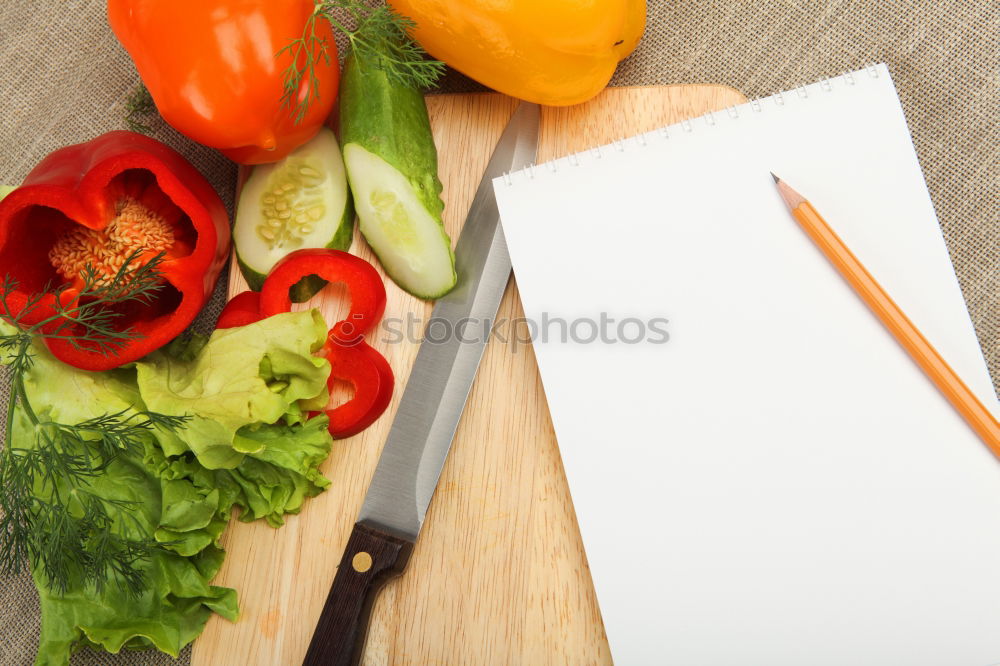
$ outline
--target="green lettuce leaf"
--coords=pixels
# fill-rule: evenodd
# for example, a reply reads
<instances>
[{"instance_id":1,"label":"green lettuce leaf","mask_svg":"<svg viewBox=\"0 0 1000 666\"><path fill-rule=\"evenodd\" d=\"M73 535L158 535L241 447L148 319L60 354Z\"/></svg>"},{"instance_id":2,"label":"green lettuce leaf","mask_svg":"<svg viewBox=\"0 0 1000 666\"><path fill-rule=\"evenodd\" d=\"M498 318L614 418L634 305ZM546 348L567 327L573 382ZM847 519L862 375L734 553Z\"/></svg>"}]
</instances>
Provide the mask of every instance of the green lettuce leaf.
<instances>
[{"instance_id":1,"label":"green lettuce leaf","mask_svg":"<svg viewBox=\"0 0 1000 666\"><path fill-rule=\"evenodd\" d=\"M282 524L284 515L298 512L307 498L317 495L330 484L318 470L332 448L326 415L305 419L299 401L324 402L329 363L311 355L323 342L327 330L316 312L304 312L274 317L243 328L217 332L208 340L197 336L180 341L130 367L100 374L78 370L56 361L40 343L33 346L34 363L23 379L31 403L40 418L71 424L118 412L124 417L146 410L191 417L188 426L176 432L152 430L142 436L142 451L121 456L88 482L87 491L107 500L128 502L127 515L116 517L116 530L127 520L128 528L152 535L163 546L140 565L148 588L139 598L130 597L111 580L101 591L81 584L71 585L65 594L52 593L39 567L32 570L41 601L42 629L36 665L67 665L72 652L85 646L115 653L123 649L157 649L174 657L200 634L213 612L235 622L238 614L236 591L209 584L224 562L219 540L237 506L242 521L265 519L274 527ZM13 442L18 448L35 446L34 430L20 409L13 422Z\"/></svg>"},{"instance_id":2,"label":"green lettuce leaf","mask_svg":"<svg viewBox=\"0 0 1000 666\"><path fill-rule=\"evenodd\" d=\"M330 371L329 361L311 354L324 344L327 330L321 315L315 310L275 315L250 326L215 331L206 344L195 338L199 347L197 354L190 354L183 345L151 354L136 365L138 389L149 411L172 415L191 415L190 423L173 437L161 437L161 444L168 455L178 455L189 449L204 467L211 469L236 469L257 443L237 436L239 429L252 424L273 424L282 419L292 424L302 420L301 400L313 401L326 394L326 381Z\"/></svg>"},{"instance_id":3,"label":"green lettuce leaf","mask_svg":"<svg viewBox=\"0 0 1000 666\"><path fill-rule=\"evenodd\" d=\"M322 414L298 426L278 425L264 425L242 428L236 437L253 450L236 469L230 472L231 478L244 491L238 502L244 509L239 519L246 522L263 518L276 528L283 525L283 515L299 513L305 499L318 495L330 482L319 472L318 467L329 455L333 443L328 431L328 418Z\"/></svg>"},{"instance_id":4,"label":"green lettuce leaf","mask_svg":"<svg viewBox=\"0 0 1000 666\"><path fill-rule=\"evenodd\" d=\"M138 599L127 595L112 582L99 591L76 584L63 595L50 591L41 571L35 567L33 574L40 597L42 623L37 665L51 666L67 664L75 645L85 645L115 653L123 649L154 648L176 657L182 649L199 635L213 611L234 622L238 616L236 590L209 585L222 563L222 551L213 545L190 557L167 550L158 550L140 566L148 589ZM130 511L132 525L152 532L164 504L159 480L140 460L121 458L108 467L107 474L96 476L88 490L104 498L135 502L139 510Z\"/></svg>"}]
</instances>

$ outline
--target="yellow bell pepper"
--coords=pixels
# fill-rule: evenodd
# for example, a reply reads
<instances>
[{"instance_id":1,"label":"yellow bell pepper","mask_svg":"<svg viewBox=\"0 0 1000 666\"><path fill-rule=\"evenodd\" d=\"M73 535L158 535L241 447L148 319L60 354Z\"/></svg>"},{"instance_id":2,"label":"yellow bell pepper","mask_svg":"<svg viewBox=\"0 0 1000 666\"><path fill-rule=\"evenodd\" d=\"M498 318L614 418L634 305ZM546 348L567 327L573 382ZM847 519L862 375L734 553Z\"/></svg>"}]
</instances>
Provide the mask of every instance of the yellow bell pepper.
<instances>
[{"instance_id":1,"label":"yellow bell pepper","mask_svg":"<svg viewBox=\"0 0 1000 666\"><path fill-rule=\"evenodd\" d=\"M546 105L563 106L579 103L592 98L606 86L619 62L632 52L643 34L646 14L646 0L388 0L395 10L417 23L412 35L430 54L488 87L518 98Z\"/></svg>"}]
</instances>

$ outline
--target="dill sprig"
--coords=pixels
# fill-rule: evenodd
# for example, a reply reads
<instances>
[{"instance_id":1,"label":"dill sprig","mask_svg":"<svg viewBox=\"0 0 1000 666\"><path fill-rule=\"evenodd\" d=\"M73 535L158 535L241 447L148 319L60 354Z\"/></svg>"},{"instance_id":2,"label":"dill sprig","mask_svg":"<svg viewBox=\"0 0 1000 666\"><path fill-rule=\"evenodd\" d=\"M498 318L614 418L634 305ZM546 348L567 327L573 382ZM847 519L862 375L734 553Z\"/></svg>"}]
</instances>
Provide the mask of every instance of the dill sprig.
<instances>
[{"instance_id":1,"label":"dill sprig","mask_svg":"<svg viewBox=\"0 0 1000 666\"><path fill-rule=\"evenodd\" d=\"M409 33L416 26L412 20L399 14L387 5L370 6L362 0L316 0L315 9L306 22L302 35L285 46L275 56L288 52L291 56L291 62L284 72L282 104L289 109L296 122L301 121L311 103L319 99L320 93L316 67L321 63L330 65L330 44L317 34L317 20L327 20L333 28L346 36L351 50L364 59L377 58L389 78L400 84L421 89L433 86L446 69L442 61L428 59L423 48L412 39ZM309 94L299 100L299 89L304 78L309 80Z\"/></svg>"},{"instance_id":2,"label":"dill sprig","mask_svg":"<svg viewBox=\"0 0 1000 666\"><path fill-rule=\"evenodd\" d=\"M152 128L146 121L156 113L156 107L153 99L149 91L144 84L139 83L129 95L125 103L125 122L130 130L148 135L152 132Z\"/></svg>"},{"instance_id":3,"label":"dill sprig","mask_svg":"<svg viewBox=\"0 0 1000 666\"><path fill-rule=\"evenodd\" d=\"M114 326L125 314L113 307L131 302L148 305L163 285L159 268L165 256L162 252L144 264L137 265L142 250L135 250L125 261L116 273L109 277L88 265L81 274L83 285L78 294L71 295L69 285L63 285L31 295L19 311L14 312L8 302L9 296L20 288L17 280L8 274L0 284L0 315L19 329L20 334L0 337L0 349L29 346L32 336L65 340L76 348L112 355L140 335L131 328L119 329ZM30 326L24 327L21 322L31 321L44 301L50 301L53 312ZM12 364L16 371L21 361L30 363L30 355L22 355L23 359L15 358Z\"/></svg>"},{"instance_id":4,"label":"dill sprig","mask_svg":"<svg viewBox=\"0 0 1000 666\"><path fill-rule=\"evenodd\" d=\"M0 460L0 572L18 573L28 560L41 570L51 590L63 595L77 580L101 593L110 579L123 593L138 597L146 588L141 566L160 546L135 516L136 502L102 497L91 490L93 480L122 456L142 454L143 438L154 429L173 431L183 427L187 418L129 409L69 424L48 420L33 409L25 387L25 373L33 366L32 338L65 339L78 348L112 354L138 335L134 330L115 328L122 314L111 307L129 302L148 303L162 286L158 268L164 256L158 255L144 265L137 265L139 253L131 254L117 273L109 279L88 268L83 274L83 288L73 297L65 285L30 296L22 309L14 312L8 301L19 285L9 274L0 284L0 316L15 326L14 333L0 335L0 351L11 373L11 398L7 406L5 441ZM20 408L35 432L31 446L15 446L12 435L16 408ZM40 306L51 299L52 314L38 315Z\"/></svg>"}]
</instances>

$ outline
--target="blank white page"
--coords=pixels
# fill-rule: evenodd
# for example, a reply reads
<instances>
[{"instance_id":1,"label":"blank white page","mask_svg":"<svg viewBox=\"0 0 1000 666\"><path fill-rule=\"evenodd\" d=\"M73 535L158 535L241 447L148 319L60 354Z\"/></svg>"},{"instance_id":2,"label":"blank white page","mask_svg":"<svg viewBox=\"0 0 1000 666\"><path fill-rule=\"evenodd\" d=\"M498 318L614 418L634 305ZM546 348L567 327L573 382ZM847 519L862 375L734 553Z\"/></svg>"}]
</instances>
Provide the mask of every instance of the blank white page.
<instances>
[{"instance_id":1,"label":"blank white page","mask_svg":"<svg viewBox=\"0 0 1000 666\"><path fill-rule=\"evenodd\" d=\"M768 172L776 172L809 199L994 414L998 404L920 170L887 68L879 66L681 124L495 180L495 189L526 317L548 326L548 340L536 339L534 346L613 656L618 664L757 665L983 665L1000 662L1000 464L792 220ZM561 342L561 323L598 318L603 311L610 318L666 318L667 343ZM639 337L640 325L632 320L622 330L624 340ZM590 337L591 326L575 323L577 340ZM647 327L645 340L663 337ZM604 338L618 338L613 324Z\"/></svg>"}]
</instances>

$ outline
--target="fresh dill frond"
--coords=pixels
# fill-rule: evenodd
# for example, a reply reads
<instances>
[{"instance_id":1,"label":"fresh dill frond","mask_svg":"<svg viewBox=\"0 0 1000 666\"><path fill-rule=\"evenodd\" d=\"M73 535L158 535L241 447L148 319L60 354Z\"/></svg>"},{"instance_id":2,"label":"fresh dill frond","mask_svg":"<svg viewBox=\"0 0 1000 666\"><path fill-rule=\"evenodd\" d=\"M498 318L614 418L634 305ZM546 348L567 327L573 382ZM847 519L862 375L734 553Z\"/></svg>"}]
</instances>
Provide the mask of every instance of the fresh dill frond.
<instances>
[{"instance_id":1,"label":"fresh dill frond","mask_svg":"<svg viewBox=\"0 0 1000 666\"><path fill-rule=\"evenodd\" d=\"M149 135L153 130L147 123L148 119L156 114L157 110L151 94L144 84L139 83L129 95L125 103L125 122L130 130Z\"/></svg>"},{"instance_id":2,"label":"fresh dill frond","mask_svg":"<svg viewBox=\"0 0 1000 666\"><path fill-rule=\"evenodd\" d=\"M100 592L110 580L124 593L138 597L146 589L141 566L162 544L158 544L134 516L135 502L101 497L91 490L93 480L122 456L136 456L142 453L144 440L153 429L173 431L183 428L188 418L134 410L124 410L69 424L44 419L32 407L25 385L25 374L32 366L32 341L34 337L70 340L76 345L111 353L138 334L134 330L114 327L121 315L110 306L131 302L148 303L163 283L158 268L164 257L160 255L140 266L138 253L131 255L112 279L100 279L92 269L85 271L83 289L71 299L65 286L30 296L22 309L15 311L9 305L10 296L20 285L9 275L0 282L0 317L14 325L14 332L0 335L0 354L11 370L11 396L7 407L5 440L0 462L0 572L17 573L29 560L39 569L52 590L62 595L77 581ZM12 441L16 409L28 419L35 438L31 443ZM39 307L49 294L54 296L51 314L36 317Z\"/></svg>"},{"instance_id":3,"label":"fresh dill frond","mask_svg":"<svg viewBox=\"0 0 1000 666\"><path fill-rule=\"evenodd\" d=\"M139 262L143 250L137 249L130 254L110 280L88 265L84 272L84 286L83 291L87 293L89 298L101 299L107 304L117 304L129 302L149 303L154 295L163 285L160 267L165 258L165 254L161 252L154 256L146 263Z\"/></svg>"},{"instance_id":4,"label":"fresh dill frond","mask_svg":"<svg viewBox=\"0 0 1000 666\"><path fill-rule=\"evenodd\" d=\"M335 30L342 32L348 39L349 46L359 57L367 59L377 58L389 78L401 85L422 89L432 87L446 70L444 62L427 58L425 50L410 37L410 31L416 26L412 20L399 14L387 5L370 6L362 0L317 0L315 9L307 21L301 36L293 40L277 53L276 57L286 52L291 55L291 64L284 70L282 104L289 109L296 122L301 121L311 103L319 99L320 93L316 67L321 63L329 65L331 61L329 43L317 34L317 20L327 20ZM309 94L299 100L299 90L304 79L309 81Z\"/></svg>"},{"instance_id":5,"label":"fresh dill frond","mask_svg":"<svg viewBox=\"0 0 1000 666\"><path fill-rule=\"evenodd\" d=\"M111 306L134 302L148 305L163 285L159 268L165 255L161 252L144 264L138 265L141 250L135 250L125 261L115 274L109 279L88 265L82 274L84 285L78 296L72 299L64 298L68 287L64 285L52 290L54 314L51 318L51 325L41 336L50 339L61 339L67 341L75 348L107 354L114 354L139 335L131 328L122 329L115 326L124 314Z\"/></svg>"},{"instance_id":6,"label":"fresh dill frond","mask_svg":"<svg viewBox=\"0 0 1000 666\"><path fill-rule=\"evenodd\" d=\"M93 458L88 460L89 469L95 472L101 472L121 455L128 454L135 455L141 452L141 434L153 430L156 425L171 431L183 426L186 419L144 412L131 412L124 410L117 413L101 415L72 425L43 421L39 424L54 431L63 442L73 444L74 450L80 450L87 454L94 453Z\"/></svg>"},{"instance_id":7,"label":"fresh dill frond","mask_svg":"<svg viewBox=\"0 0 1000 666\"><path fill-rule=\"evenodd\" d=\"M140 565L160 546L131 518L136 503L104 498L91 492L89 481L98 472L89 466L88 457L59 448L64 442L53 439L35 449L7 449L0 467L0 479L14 488L5 487L0 495L0 555L3 559L2 571L7 574L18 573L29 560L40 570L50 589L64 595L75 583L101 591L109 580L130 596L140 596L145 586Z\"/></svg>"}]
</instances>

